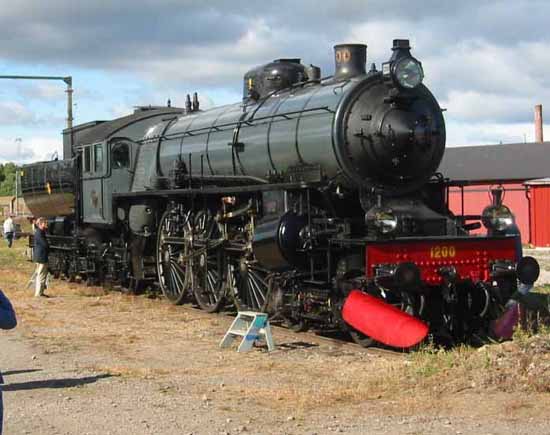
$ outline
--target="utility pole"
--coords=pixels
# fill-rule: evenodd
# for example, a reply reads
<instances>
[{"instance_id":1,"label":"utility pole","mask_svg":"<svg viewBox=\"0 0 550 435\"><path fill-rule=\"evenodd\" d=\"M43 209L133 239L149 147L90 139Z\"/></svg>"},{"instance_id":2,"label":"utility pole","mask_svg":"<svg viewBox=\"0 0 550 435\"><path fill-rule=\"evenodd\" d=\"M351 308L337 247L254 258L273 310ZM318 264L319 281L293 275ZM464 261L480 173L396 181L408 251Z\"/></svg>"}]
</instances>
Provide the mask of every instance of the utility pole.
<instances>
[{"instance_id":1,"label":"utility pole","mask_svg":"<svg viewBox=\"0 0 550 435\"><path fill-rule=\"evenodd\" d=\"M15 216L19 216L18 209L18 196L19 190L18 186L19 182L19 170L17 166L16 165L15 172ZM20 156L20 150L21 146L22 138L19 137L15 139L17 154L18 159Z\"/></svg>"}]
</instances>

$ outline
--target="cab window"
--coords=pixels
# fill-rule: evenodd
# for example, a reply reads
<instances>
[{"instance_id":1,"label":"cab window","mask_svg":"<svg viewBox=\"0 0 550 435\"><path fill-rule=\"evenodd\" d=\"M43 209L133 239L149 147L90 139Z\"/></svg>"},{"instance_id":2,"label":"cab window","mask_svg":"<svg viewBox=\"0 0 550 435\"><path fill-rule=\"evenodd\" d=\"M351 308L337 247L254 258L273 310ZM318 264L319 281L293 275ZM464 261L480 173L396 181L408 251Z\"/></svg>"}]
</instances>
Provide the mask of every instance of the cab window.
<instances>
[{"instance_id":1,"label":"cab window","mask_svg":"<svg viewBox=\"0 0 550 435\"><path fill-rule=\"evenodd\" d=\"M99 173L97 172L102 173L103 171L103 151L102 144L95 144L94 147L94 172Z\"/></svg>"},{"instance_id":2,"label":"cab window","mask_svg":"<svg viewBox=\"0 0 550 435\"><path fill-rule=\"evenodd\" d=\"M114 145L111 155L112 167L113 169L124 168L128 168L130 165L130 152L128 144L124 143L119 143Z\"/></svg>"},{"instance_id":3,"label":"cab window","mask_svg":"<svg viewBox=\"0 0 550 435\"><path fill-rule=\"evenodd\" d=\"M83 172L91 172L91 147L88 146L83 149L82 158L82 164Z\"/></svg>"}]
</instances>

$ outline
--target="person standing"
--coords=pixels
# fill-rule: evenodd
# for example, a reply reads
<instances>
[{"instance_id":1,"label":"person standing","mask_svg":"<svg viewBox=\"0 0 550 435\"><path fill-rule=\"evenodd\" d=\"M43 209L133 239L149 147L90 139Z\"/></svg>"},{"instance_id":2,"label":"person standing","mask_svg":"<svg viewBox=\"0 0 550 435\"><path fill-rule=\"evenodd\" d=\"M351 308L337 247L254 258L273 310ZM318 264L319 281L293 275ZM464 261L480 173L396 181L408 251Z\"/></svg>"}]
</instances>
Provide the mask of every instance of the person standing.
<instances>
[{"instance_id":1,"label":"person standing","mask_svg":"<svg viewBox=\"0 0 550 435\"><path fill-rule=\"evenodd\" d=\"M33 261L37 263L35 275L36 275L35 288L35 297L39 297L44 296L44 292L48 273L48 262L49 246L46 235L46 231L48 226L48 222L45 218L41 217L36 220L36 230L34 234L34 240Z\"/></svg>"},{"instance_id":2,"label":"person standing","mask_svg":"<svg viewBox=\"0 0 550 435\"><path fill-rule=\"evenodd\" d=\"M0 329L14 329L17 323L15 312L12 305L9 300L0 289ZM0 435L2 434L3 426L3 407L2 392L2 388L3 380L0 372Z\"/></svg>"},{"instance_id":3,"label":"person standing","mask_svg":"<svg viewBox=\"0 0 550 435\"><path fill-rule=\"evenodd\" d=\"M4 221L3 226L4 237L6 238L8 246L8 248L12 248L13 241L15 234L15 225L11 216L10 214L7 219Z\"/></svg>"}]
</instances>

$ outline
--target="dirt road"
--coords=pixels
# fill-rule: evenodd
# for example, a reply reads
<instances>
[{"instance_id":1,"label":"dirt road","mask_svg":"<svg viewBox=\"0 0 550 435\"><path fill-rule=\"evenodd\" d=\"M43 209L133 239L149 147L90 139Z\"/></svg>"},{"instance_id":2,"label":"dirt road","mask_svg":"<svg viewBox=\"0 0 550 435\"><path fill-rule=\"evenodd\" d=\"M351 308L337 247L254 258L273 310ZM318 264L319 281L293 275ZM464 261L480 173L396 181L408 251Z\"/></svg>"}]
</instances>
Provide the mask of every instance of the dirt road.
<instances>
[{"instance_id":1,"label":"dirt road","mask_svg":"<svg viewBox=\"0 0 550 435\"><path fill-rule=\"evenodd\" d=\"M137 300L137 313L145 305L162 313L152 314L144 324L135 324L135 328L121 327L119 333L105 331L106 311L123 317L123 325L136 315L136 310L113 310L125 296L108 296L99 313L89 311L80 321L77 315L69 315L65 323L61 319L67 296L38 301L30 300L25 304L18 303L23 321L19 331L0 335L0 366L5 372L6 434L232 434L244 432L261 434L366 433L404 434L449 433L503 433L550 434L550 423L546 417L548 396L460 391L451 396L437 391L416 397L415 392L386 391L383 384L374 389L370 377L363 388L364 371L379 371L382 379L388 376L382 372L406 361L403 357L382 356L358 350L352 346L335 346L320 340L301 341L301 337L276 329L275 336L280 347L271 354L260 348L244 355L228 350L218 350L217 343L230 319L221 319L186 309L174 316L182 319L182 329L194 324L194 328L183 331L174 330L172 340L159 322L171 309L158 301ZM26 311L42 317L43 327L25 321ZM140 333L140 328L152 328L151 333ZM174 327L174 319L168 319L167 328ZM102 298L93 298L93 303L99 304Z\"/></svg>"},{"instance_id":2,"label":"dirt road","mask_svg":"<svg viewBox=\"0 0 550 435\"><path fill-rule=\"evenodd\" d=\"M210 315L187 306L174 307L161 300L129 296L57 281L49 291L51 299L35 299L24 287L30 267L23 263L8 268L0 259L0 285L14 302L20 321L17 331L0 333L0 370L4 372L5 434L321 434L338 433L361 434L550 434L550 382L543 376L548 372L550 339L543 336L537 348L526 342L525 347L499 345L480 350L460 349L453 352L428 352L406 355L363 350L356 346L324 340L309 334L296 334L280 328L273 330L277 349L270 353L263 347L241 355L233 349L220 350L218 344L232 319L226 315ZM526 360L535 352L536 359Z\"/></svg>"}]
</instances>

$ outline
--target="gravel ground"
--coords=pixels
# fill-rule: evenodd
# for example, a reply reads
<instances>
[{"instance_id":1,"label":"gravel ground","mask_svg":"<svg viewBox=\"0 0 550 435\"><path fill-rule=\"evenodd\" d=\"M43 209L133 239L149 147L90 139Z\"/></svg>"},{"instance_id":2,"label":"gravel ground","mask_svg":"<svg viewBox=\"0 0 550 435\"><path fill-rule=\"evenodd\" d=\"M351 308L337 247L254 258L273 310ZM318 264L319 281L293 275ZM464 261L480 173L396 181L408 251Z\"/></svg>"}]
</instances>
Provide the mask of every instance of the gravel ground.
<instances>
[{"instance_id":1,"label":"gravel ground","mask_svg":"<svg viewBox=\"0 0 550 435\"><path fill-rule=\"evenodd\" d=\"M539 278L537 282L538 285L543 285L550 284L550 249L546 248L539 248L535 249L525 249L523 254L535 257L539 263L541 268L541 272Z\"/></svg>"},{"instance_id":2,"label":"gravel ground","mask_svg":"<svg viewBox=\"0 0 550 435\"><path fill-rule=\"evenodd\" d=\"M18 313L19 325L15 331L0 331L0 369L4 374L5 434L268 434L531 434L535 435L550 434L550 394L504 383L505 387L481 382L485 368L479 365L471 368L473 376L468 378L468 366L453 367L453 354L447 365L434 373L430 364L418 365L410 355L377 350L366 350L345 342L329 340L310 334L296 334L281 328L273 328L277 348L273 353L260 346L245 354L217 347L232 320L231 316L206 314L189 306L175 307L163 301L125 295L58 281L49 289L50 299L36 299L24 287L29 275L29 266L22 262L16 266L0 266L0 285L12 300ZM493 370L492 382L498 380L500 357L487 366ZM509 358L499 350L504 361L514 361L514 354Z\"/></svg>"},{"instance_id":3,"label":"gravel ground","mask_svg":"<svg viewBox=\"0 0 550 435\"><path fill-rule=\"evenodd\" d=\"M151 343L151 338L139 342L144 352L128 352L116 345L107 347L78 337L69 341L59 340L59 328L70 328L71 324L49 326L50 333L33 324L20 326L19 330L0 335L0 364L5 374L5 434L321 434L338 433L361 434L371 433L390 434L550 434L550 423L546 414L549 401L548 395L463 392L447 395L412 397L405 392L350 400L338 395L333 403L315 403L315 385L312 396L295 394L294 399L285 392L285 378L295 379L295 389L310 390L314 383L332 385L336 391L342 382L338 368L347 376L360 370L378 370L386 364L404 358L400 355L363 351L352 345L339 345L307 335L301 336L276 328L274 333L280 348L270 354L260 347L247 354L238 354L233 350L220 350L217 346L220 335L230 320L223 318L209 336L199 327L194 339L168 345ZM33 302L32 308L47 310L55 299ZM204 321L203 314L187 309L199 318L197 324ZM325 372L326 380L315 379ZM327 393L320 387L319 394ZM332 376L322 369L324 365Z\"/></svg>"}]
</instances>

